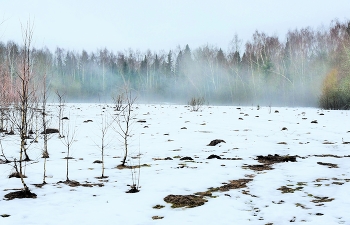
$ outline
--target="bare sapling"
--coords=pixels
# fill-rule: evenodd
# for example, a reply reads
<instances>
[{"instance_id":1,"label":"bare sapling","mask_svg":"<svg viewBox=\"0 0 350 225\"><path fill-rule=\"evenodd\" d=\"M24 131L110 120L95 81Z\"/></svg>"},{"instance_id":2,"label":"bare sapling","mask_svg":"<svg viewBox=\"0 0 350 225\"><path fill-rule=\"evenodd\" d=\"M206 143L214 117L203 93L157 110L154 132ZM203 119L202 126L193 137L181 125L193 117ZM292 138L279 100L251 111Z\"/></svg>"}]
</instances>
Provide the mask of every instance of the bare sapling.
<instances>
[{"instance_id":1,"label":"bare sapling","mask_svg":"<svg viewBox=\"0 0 350 225\"><path fill-rule=\"evenodd\" d=\"M27 155L26 140L27 136L28 116L31 97L33 96L35 90L31 90L30 82L33 77L32 71L31 46L33 30L29 23L27 27L22 33L24 42L24 47L21 66L22 70L18 76L20 80L19 99L20 97L19 109L21 113L21 120L19 126L21 142L19 162L19 171L24 189L24 192L30 192L29 189L24 181L23 176L22 169L22 165L23 153L25 156L24 161L30 161L28 154Z\"/></svg>"},{"instance_id":2,"label":"bare sapling","mask_svg":"<svg viewBox=\"0 0 350 225\"><path fill-rule=\"evenodd\" d=\"M14 93L13 92L13 87L9 73L5 65L0 65L0 133L3 132L7 132L7 128L5 127L5 123L8 119L8 114L9 108L13 100L12 98Z\"/></svg>"},{"instance_id":3,"label":"bare sapling","mask_svg":"<svg viewBox=\"0 0 350 225\"><path fill-rule=\"evenodd\" d=\"M69 159L72 159L71 155L70 157L70 152L73 144L74 144L76 133L76 129L74 128L73 130L68 121L63 132L63 134L61 140L64 145L67 149L67 156L65 157L66 161L66 181L64 181L70 183L69 174Z\"/></svg>"},{"instance_id":4,"label":"bare sapling","mask_svg":"<svg viewBox=\"0 0 350 225\"><path fill-rule=\"evenodd\" d=\"M1 153L1 157L5 159L4 160L0 159L1 163L0 164L3 163L8 164L6 163L10 163L10 162L7 158L5 154L4 149L2 143L3 134L0 132L0 145Z\"/></svg>"},{"instance_id":5,"label":"bare sapling","mask_svg":"<svg viewBox=\"0 0 350 225\"><path fill-rule=\"evenodd\" d=\"M30 142L33 143L38 143L39 133L40 125L41 127L40 121L40 117L39 100L40 102L39 97L35 96L33 99L33 107L32 112L33 112L31 116L31 120L33 121L32 127L30 127L29 132L28 131L29 137L27 138L34 139ZM35 124L35 131L34 133L33 127Z\"/></svg>"},{"instance_id":6,"label":"bare sapling","mask_svg":"<svg viewBox=\"0 0 350 225\"><path fill-rule=\"evenodd\" d=\"M14 157L13 164L13 168L14 172L13 172L9 175L9 179L10 178L14 177L19 178L21 177L21 175L18 169L17 163L17 159L15 158ZM27 177L23 174L22 176L25 178Z\"/></svg>"},{"instance_id":7,"label":"bare sapling","mask_svg":"<svg viewBox=\"0 0 350 225\"><path fill-rule=\"evenodd\" d=\"M6 104L0 102L0 134L3 133L8 133L9 131L7 130L7 126L4 124L7 123L8 119L9 108L10 106L5 103Z\"/></svg>"},{"instance_id":8,"label":"bare sapling","mask_svg":"<svg viewBox=\"0 0 350 225\"><path fill-rule=\"evenodd\" d=\"M56 95L58 100L58 114L59 126L58 131L59 129L59 138L63 138L64 136L62 135L63 123L63 114L65 105L65 101L64 94L60 93L57 89L56 91Z\"/></svg>"},{"instance_id":9,"label":"bare sapling","mask_svg":"<svg viewBox=\"0 0 350 225\"><path fill-rule=\"evenodd\" d=\"M7 134L15 134L15 128L19 132L20 140L20 158L19 162L24 161L31 161L27 152L29 147L27 144L27 139L31 138L29 137L31 132L29 128L33 122L33 118L34 108L30 107L33 101L28 97L34 97L27 94L30 92L20 92L22 89L22 87L18 87L18 92L20 100L12 105L9 110L9 118L11 125L10 132ZM24 91L26 88L23 89Z\"/></svg>"},{"instance_id":10,"label":"bare sapling","mask_svg":"<svg viewBox=\"0 0 350 225\"><path fill-rule=\"evenodd\" d=\"M18 99L12 108L12 114L10 117L11 122L17 129L19 131L21 143L21 154L25 156L20 158L20 163L22 160L26 161L30 161L27 151L28 150L27 141L29 135L32 131L29 128L33 123L35 111L37 103L37 98L36 94L37 90L37 87L34 83L33 64L33 60L31 54L32 31L32 27L28 24L26 30L23 31L23 35L24 45L21 57L18 64L17 80L16 87L17 91Z\"/></svg>"},{"instance_id":11,"label":"bare sapling","mask_svg":"<svg viewBox=\"0 0 350 225\"><path fill-rule=\"evenodd\" d=\"M33 84L33 80L34 76L32 66L33 61L31 53L31 48L33 31L33 27L28 21L26 28L22 28L22 36L24 44L18 65L17 80L18 78L17 92L19 100L13 111L12 122L16 127L20 134L20 153L18 162L19 164L19 172L18 170L23 187L21 191L10 193L4 196L10 198L36 198L35 194L31 193L24 180L23 161L30 161L27 151L27 146L26 140L28 136L28 126L31 122L30 120L33 107L33 99L35 95L36 89Z\"/></svg>"},{"instance_id":12,"label":"bare sapling","mask_svg":"<svg viewBox=\"0 0 350 225\"><path fill-rule=\"evenodd\" d=\"M47 130L48 126L48 122L49 122L46 117L47 116L46 107L47 103L48 93L46 82L46 74L44 75L43 84L42 96L41 109L41 115L43 132L43 136L44 144L42 154L42 158L49 158L48 147L48 134Z\"/></svg>"},{"instance_id":13,"label":"bare sapling","mask_svg":"<svg viewBox=\"0 0 350 225\"><path fill-rule=\"evenodd\" d=\"M96 147L97 145L101 152L101 165L102 169L101 176L96 178L100 179L107 178L109 177L107 175L106 177L104 173L105 169L105 161L104 157L105 155L105 151L110 144L110 141L106 140L109 129L111 127L112 123L113 122L109 121L108 120L107 114L105 114L105 111L101 109L101 123L99 131L100 133L100 137L99 135L100 140L100 144L95 143Z\"/></svg>"},{"instance_id":14,"label":"bare sapling","mask_svg":"<svg viewBox=\"0 0 350 225\"><path fill-rule=\"evenodd\" d=\"M140 164L137 166L133 165L126 165L127 158L129 157L129 143L131 135L131 130L133 122L133 110L136 99L137 98L132 95L132 91L125 85L123 94L120 96L123 96L124 102L123 106L120 109L120 111L114 119L117 125L115 129L119 135L123 146L124 153L123 158L120 165L116 166L119 168L125 168L130 169L131 172L132 184L127 192L128 193L135 193L139 192ZM138 167L138 175L136 170ZM141 159L139 157L139 164ZM140 153L138 156L140 157Z\"/></svg>"},{"instance_id":15,"label":"bare sapling","mask_svg":"<svg viewBox=\"0 0 350 225\"><path fill-rule=\"evenodd\" d=\"M43 137L43 142L42 158L44 158L43 173L43 184L46 184L46 172L47 158L49 158L48 145L49 134L47 131L49 120L47 119L46 104L47 106L48 91L46 83L46 74L45 72L43 81L42 100L41 107L42 123L43 133L42 131Z\"/></svg>"},{"instance_id":16,"label":"bare sapling","mask_svg":"<svg viewBox=\"0 0 350 225\"><path fill-rule=\"evenodd\" d=\"M125 98L124 95L126 93L121 92L119 93L115 94L117 95L112 96L113 101L115 105L115 110L117 111L121 111L121 109L122 109Z\"/></svg>"},{"instance_id":17,"label":"bare sapling","mask_svg":"<svg viewBox=\"0 0 350 225\"><path fill-rule=\"evenodd\" d=\"M0 107L0 133L5 132L7 132L7 128L5 128L5 123L7 116L6 108L1 104Z\"/></svg>"},{"instance_id":18,"label":"bare sapling","mask_svg":"<svg viewBox=\"0 0 350 225\"><path fill-rule=\"evenodd\" d=\"M140 160L141 156L140 149L140 144L139 147L139 152L137 156L138 161L138 165L137 166L133 166L133 165L130 167L131 171L132 184L130 188L131 189L126 192L129 193L136 193L140 191L140 181L141 165Z\"/></svg>"},{"instance_id":19,"label":"bare sapling","mask_svg":"<svg viewBox=\"0 0 350 225\"><path fill-rule=\"evenodd\" d=\"M125 98L125 103L121 110L114 119L117 125L116 131L119 135L121 139L123 145L124 155L120 165L121 167L125 167L125 166L129 151L129 139L131 135L132 117L133 106L137 98L132 96L132 92L126 86L124 94Z\"/></svg>"},{"instance_id":20,"label":"bare sapling","mask_svg":"<svg viewBox=\"0 0 350 225\"><path fill-rule=\"evenodd\" d=\"M1 84L0 91L0 133L5 132L7 132L7 130L5 127L5 121L7 120L9 107L10 105L10 100L8 97L7 89L10 84L6 84L5 82L5 78L3 77L0 81L0 86Z\"/></svg>"}]
</instances>

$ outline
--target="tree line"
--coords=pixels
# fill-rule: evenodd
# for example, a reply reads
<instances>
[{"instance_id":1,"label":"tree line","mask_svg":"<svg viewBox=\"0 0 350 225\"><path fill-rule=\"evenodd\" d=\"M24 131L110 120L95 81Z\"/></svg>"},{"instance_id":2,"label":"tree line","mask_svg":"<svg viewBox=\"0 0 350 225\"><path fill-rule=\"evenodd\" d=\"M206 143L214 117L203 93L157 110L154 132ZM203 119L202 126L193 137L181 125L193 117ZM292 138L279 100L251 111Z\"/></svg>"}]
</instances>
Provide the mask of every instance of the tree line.
<instances>
[{"instance_id":1,"label":"tree line","mask_svg":"<svg viewBox=\"0 0 350 225\"><path fill-rule=\"evenodd\" d=\"M71 134L68 123L64 132L62 114L64 99L79 100L99 100L107 95L114 100L116 110L120 110L112 120L117 124L116 131L123 140L124 156L122 164L124 168L128 152L132 106L137 98L132 96L135 90L141 100L174 101L186 101L193 106L207 100L216 103L272 105L280 104L292 106L319 106L326 109L350 109L350 22L333 21L328 29L314 30L310 28L296 29L286 34L286 41L281 42L278 37L256 31L250 40L243 45L237 34L233 39L229 50L225 51L218 47L207 45L191 50L189 45L165 52L153 53L149 50L145 53L129 49L115 54L105 48L94 53L88 53L84 50L80 53L59 48L53 53L46 48L38 49L32 48L33 36L33 27L29 21L26 27L22 28L23 42L21 46L11 41L6 44L0 42L0 151L5 163L12 163L16 172L15 176L21 179L23 189L6 195L8 199L16 197L22 198L35 197L26 184L23 169L27 162L31 161L27 152L31 145L37 142L40 129L44 142L42 156L45 160L44 167L43 184L45 184L46 160L49 156L47 144L49 132L47 126L50 121L46 106L50 90L59 100L59 127L57 131L67 149L66 166L66 183L71 184L68 175L70 155L69 150L74 141L74 130ZM12 161L7 159L1 144L1 139L7 135L19 135L20 147L19 158L14 157ZM107 129L112 123L104 123L106 118L102 117L101 138L102 142L100 146L103 160L104 139ZM132 175L133 183L132 191L138 191L138 182L133 171Z\"/></svg>"},{"instance_id":2,"label":"tree line","mask_svg":"<svg viewBox=\"0 0 350 225\"><path fill-rule=\"evenodd\" d=\"M45 75L47 80L48 88L52 92L58 91L65 94L68 101L96 101L100 98L109 99L118 88L127 85L139 93L139 100L150 101L167 101L185 103L192 97L202 97L211 103L226 104L247 104L301 106L320 106L327 108L326 102L333 102L332 98L325 97L326 92L332 96L343 96L348 93L349 85L343 85L349 83L350 41L350 22L341 22L336 20L331 22L328 28L314 29L310 27L291 30L286 34L285 40L281 40L276 36L257 31L252 36L251 40L244 43L235 35L227 50L209 44L193 49L188 45L167 51L153 52L149 50L145 52L130 49L114 53L106 48L93 52L68 50L58 47L53 53L46 47L39 49L32 48L34 82L40 82ZM0 76L3 95L15 95L10 87L15 86L18 81L17 68L23 52L23 46L10 41L6 43L0 42ZM345 97L338 108L344 108L344 104L348 104ZM338 95L333 93L339 91Z\"/></svg>"},{"instance_id":3,"label":"tree line","mask_svg":"<svg viewBox=\"0 0 350 225\"><path fill-rule=\"evenodd\" d=\"M1 70L0 115L0 163L8 164L12 166L14 172L9 175L9 178L14 177L20 178L23 188L17 191L11 192L4 196L9 200L16 198L36 198L36 194L31 192L25 180L26 176L25 172L27 164L32 161L28 153L35 146L41 150L41 156L44 160L43 171L43 180L42 184L36 184L37 187L41 187L46 184L46 170L47 160L50 156L48 149L48 140L52 138L51 134L58 133L58 137L67 149L66 164L66 180L58 182L73 186L77 186L81 183L69 179L69 169L70 151L75 141L76 129L69 122L69 118L63 115L65 106L65 94L56 89L55 94L59 103L47 111L48 91L49 91L48 84L54 84L48 79L54 79L53 74L48 75L53 68L48 59L49 54L32 49L33 35L33 25L28 21L25 27L22 26L23 47L19 48L14 44L6 51L7 55L3 55L7 64L2 64ZM132 170L132 185L127 193L135 193L139 191L139 172L136 171L137 166L131 165L126 165L129 154L129 140L131 129L134 108L133 105L136 99L128 86L124 86L124 89L120 89L115 93L114 98L115 107L113 107L113 114L104 113L106 108L111 106L107 105L105 106L99 105L101 110L100 144L95 143L101 152L101 157L102 169L102 175L98 179L109 178L104 175L104 150L108 145L106 140L108 129L112 127L122 140L123 144L124 156L121 164L117 167L121 169L127 168ZM19 156L16 152L11 153L4 148L1 141L11 135L15 135L13 141L19 141ZM53 117L57 117L58 122L58 129L49 127L52 121ZM43 140L43 145L37 145L41 136ZM58 111L57 116L51 110L57 107ZM92 120L88 120L83 123L92 122Z\"/></svg>"}]
</instances>

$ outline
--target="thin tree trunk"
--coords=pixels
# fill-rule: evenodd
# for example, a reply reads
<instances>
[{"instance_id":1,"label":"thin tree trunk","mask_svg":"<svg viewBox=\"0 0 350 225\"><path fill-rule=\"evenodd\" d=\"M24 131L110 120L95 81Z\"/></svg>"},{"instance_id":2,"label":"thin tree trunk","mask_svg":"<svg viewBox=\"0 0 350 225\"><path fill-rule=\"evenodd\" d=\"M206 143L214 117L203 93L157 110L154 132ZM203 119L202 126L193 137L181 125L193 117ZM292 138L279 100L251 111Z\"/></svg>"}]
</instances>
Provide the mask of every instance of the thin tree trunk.
<instances>
[{"instance_id":1,"label":"thin tree trunk","mask_svg":"<svg viewBox=\"0 0 350 225\"><path fill-rule=\"evenodd\" d=\"M67 151L66 166L66 180L68 183L69 179L69 175L68 177L69 173L69 151L70 153L69 149L70 151L70 147L68 144L67 148L68 152Z\"/></svg>"}]
</instances>

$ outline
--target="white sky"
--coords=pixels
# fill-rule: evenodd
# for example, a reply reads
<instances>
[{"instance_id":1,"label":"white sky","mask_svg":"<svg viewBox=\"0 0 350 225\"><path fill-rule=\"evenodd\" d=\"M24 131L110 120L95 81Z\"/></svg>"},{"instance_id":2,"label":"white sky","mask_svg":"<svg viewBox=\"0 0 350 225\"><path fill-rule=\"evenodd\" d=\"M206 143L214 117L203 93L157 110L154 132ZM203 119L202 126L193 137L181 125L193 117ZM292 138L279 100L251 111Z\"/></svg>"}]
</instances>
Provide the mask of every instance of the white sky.
<instances>
[{"instance_id":1,"label":"white sky","mask_svg":"<svg viewBox=\"0 0 350 225\"><path fill-rule=\"evenodd\" d=\"M154 51L175 49L179 45L183 48L187 43L192 49L205 44L215 45L226 50L235 33L245 42L250 39L255 30L263 31L270 35L277 34L283 39L288 30L309 26L316 28L322 25L327 27L332 19L338 18L341 22L350 18L350 0L344 0L288 0L197 0L149 0L145 1L127 0L61 0L57 1L37 0L0 0L0 19L3 23L0 27L0 40L4 42L11 40L21 43L21 23L25 24L30 17L34 23L34 39L36 47L46 46L53 51L57 46L67 49L79 51L83 49L91 51L106 47L114 52L130 48L144 51L148 49Z\"/></svg>"}]
</instances>

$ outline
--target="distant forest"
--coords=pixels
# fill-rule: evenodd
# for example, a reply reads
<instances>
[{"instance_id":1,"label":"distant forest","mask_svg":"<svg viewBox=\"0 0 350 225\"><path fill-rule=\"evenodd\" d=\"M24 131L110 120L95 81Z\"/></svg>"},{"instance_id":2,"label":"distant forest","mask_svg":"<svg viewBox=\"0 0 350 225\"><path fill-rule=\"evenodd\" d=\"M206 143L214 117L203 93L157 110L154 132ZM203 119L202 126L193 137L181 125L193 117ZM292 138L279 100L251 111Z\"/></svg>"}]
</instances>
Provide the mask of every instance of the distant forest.
<instances>
[{"instance_id":1,"label":"distant forest","mask_svg":"<svg viewBox=\"0 0 350 225\"><path fill-rule=\"evenodd\" d=\"M324 108L348 108L350 97L350 22L341 22L336 20L331 22L328 28L314 29L309 27L301 29L290 30L283 41L276 36L270 36L262 32L256 31L250 40L243 44L236 34L227 50L209 44L195 49L187 45L170 50L155 52L151 50L144 52L130 49L117 52L113 52L107 49L100 49L94 52L68 50L58 47L53 53L45 47L38 49L31 49L32 71L35 76L35 82L41 83L45 76L50 92L50 100L55 101L55 92L64 93L67 101L111 101L111 96L126 84L138 93L138 99L142 102L169 102L186 104L191 97L202 97L211 104L261 105L284 106L320 106ZM10 41L6 43L0 42L0 87L2 91L8 89L8 85L15 85L21 57L24 47L20 44Z\"/></svg>"}]
</instances>

